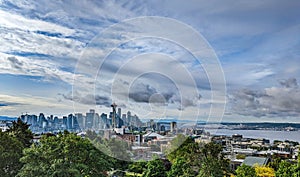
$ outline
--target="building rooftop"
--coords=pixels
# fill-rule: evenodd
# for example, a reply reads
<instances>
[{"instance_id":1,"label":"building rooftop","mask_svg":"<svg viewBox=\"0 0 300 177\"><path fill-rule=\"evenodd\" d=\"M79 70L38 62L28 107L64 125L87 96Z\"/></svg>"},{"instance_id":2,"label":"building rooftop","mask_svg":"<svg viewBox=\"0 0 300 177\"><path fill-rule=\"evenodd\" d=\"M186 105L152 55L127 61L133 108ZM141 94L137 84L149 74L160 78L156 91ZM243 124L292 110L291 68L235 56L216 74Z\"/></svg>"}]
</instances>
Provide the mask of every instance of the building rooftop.
<instances>
[{"instance_id":1,"label":"building rooftop","mask_svg":"<svg viewBox=\"0 0 300 177\"><path fill-rule=\"evenodd\" d=\"M244 161L243 164L250 166L259 165L267 165L268 161L269 163L269 158L265 157L259 157L247 156Z\"/></svg>"}]
</instances>

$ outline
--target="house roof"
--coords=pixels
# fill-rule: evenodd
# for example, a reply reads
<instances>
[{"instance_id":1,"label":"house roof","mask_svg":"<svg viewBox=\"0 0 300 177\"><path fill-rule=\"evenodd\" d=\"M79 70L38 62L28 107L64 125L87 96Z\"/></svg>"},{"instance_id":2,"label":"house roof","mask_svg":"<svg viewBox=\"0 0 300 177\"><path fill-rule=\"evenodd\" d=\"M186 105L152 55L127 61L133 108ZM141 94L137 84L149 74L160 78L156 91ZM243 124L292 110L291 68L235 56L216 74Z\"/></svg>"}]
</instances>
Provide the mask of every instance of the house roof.
<instances>
[{"instance_id":1,"label":"house roof","mask_svg":"<svg viewBox=\"0 0 300 177\"><path fill-rule=\"evenodd\" d=\"M164 138L165 137L161 135L154 132L148 132L147 134L143 135L144 138L149 137L156 137L158 139Z\"/></svg>"},{"instance_id":2,"label":"house roof","mask_svg":"<svg viewBox=\"0 0 300 177\"><path fill-rule=\"evenodd\" d=\"M269 158L265 157L259 157L247 156L244 161L243 164L250 166L259 165L267 165L268 161L269 163Z\"/></svg>"}]
</instances>

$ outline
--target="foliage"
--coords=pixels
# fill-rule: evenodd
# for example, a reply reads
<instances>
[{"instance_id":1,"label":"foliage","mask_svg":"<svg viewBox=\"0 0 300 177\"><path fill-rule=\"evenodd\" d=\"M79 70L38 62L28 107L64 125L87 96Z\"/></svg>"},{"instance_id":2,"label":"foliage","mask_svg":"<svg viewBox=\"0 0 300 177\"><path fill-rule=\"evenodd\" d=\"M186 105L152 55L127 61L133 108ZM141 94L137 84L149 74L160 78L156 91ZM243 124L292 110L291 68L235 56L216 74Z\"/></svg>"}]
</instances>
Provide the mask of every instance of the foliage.
<instances>
[{"instance_id":1,"label":"foliage","mask_svg":"<svg viewBox=\"0 0 300 177\"><path fill-rule=\"evenodd\" d=\"M119 140L115 138L112 138L107 141L107 146L109 149L111 154L110 155L115 158L123 160L130 160L130 157L127 151L130 147L128 146L127 142L120 140Z\"/></svg>"},{"instance_id":2,"label":"foliage","mask_svg":"<svg viewBox=\"0 0 300 177\"><path fill-rule=\"evenodd\" d=\"M236 177L256 177L256 173L254 168L250 166L243 164L237 168L236 173L237 174Z\"/></svg>"},{"instance_id":3,"label":"foliage","mask_svg":"<svg viewBox=\"0 0 300 177\"><path fill-rule=\"evenodd\" d=\"M130 159L130 155L128 152L130 148L130 147L127 142L120 140L116 138L112 138L108 140L106 139L102 139L102 138L98 136L92 142L97 149L98 149L105 154L111 157L112 159L114 169L118 169L123 170L127 169L129 164Z\"/></svg>"},{"instance_id":4,"label":"foliage","mask_svg":"<svg viewBox=\"0 0 300 177\"><path fill-rule=\"evenodd\" d=\"M22 151L23 147L22 143L19 141L14 137L9 136L7 133L3 132L0 131L0 176L2 177L6 177L15 176L21 168L23 164L19 161L22 155Z\"/></svg>"},{"instance_id":5,"label":"foliage","mask_svg":"<svg viewBox=\"0 0 300 177\"><path fill-rule=\"evenodd\" d=\"M148 161L146 165L146 169L143 174L142 177L167 177L167 175L165 167L163 161L160 159L153 159L155 160Z\"/></svg>"},{"instance_id":6,"label":"foliage","mask_svg":"<svg viewBox=\"0 0 300 177\"><path fill-rule=\"evenodd\" d=\"M182 140L182 137L179 135L171 141L171 147L171 151L167 156L168 160L171 161L172 165L175 162L176 158L181 157L185 159L186 161L192 165L200 166L199 165L199 159L201 159L201 152L199 144L195 143L192 138L189 137L184 139L186 140L182 143L177 143ZM177 147L178 144L179 144L181 145ZM175 143L175 145L172 144L173 143ZM175 149L173 148L178 147Z\"/></svg>"},{"instance_id":7,"label":"foliage","mask_svg":"<svg viewBox=\"0 0 300 177\"><path fill-rule=\"evenodd\" d=\"M279 165L279 167L277 171L275 172L275 176L278 177L291 177L293 175L293 171L292 164L284 160L282 160Z\"/></svg>"},{"instance_id":8,"label":"foliage","mask_svg":"<svg viewBox=\"0 0 300 177\"><path fill-rule=\"evenodd\" d=\"M242 154L237 154L236 157L236 159L245 159L246 157L246 155Z\"/></svg>"},{"instance_id":9,"label":"foliage","mask_svg":"<svg viewBox=\"0 0 300 177\"><path fill-rule=\"evenodd\" d=\"M66 133L55 136L43 136L41 139L39 144L34 144L29 148L24 150L24 157L21 158L21 161L25 164L18 174L19 177L36 176L44 177L53 176L105 176L105 171L110 169L110 165L109 158L106 156L92 145L89 140L79 137L74 134Z\"/></svg>"},{"instance_id":10,"label":"foliage","mask_svg":"<svg viewBox=\"0 0 300 177\"><path fill-rule=\"evenodd\" d=\"M229 162L226 158L225 160L223 153L222 155L222 146L218 144L211 142L212 143L205 144L204 147L201 148L201 151L203 155L201 165L199 172L199 176L207 176L207 175L215 177L220 176L220 177L228 174L229 170Z\"/></svg>"},{"instance_id":11,"label":"foliage","mask_svg":"<svg viewBox=\"0 0 300 177\"><path fill-rule=\"evenodd\" d=\"M171 144L170 148L164 153L169 154L175 151L179 148L187 144L188 143L190 143L192 139L182 134L178 134L175 138L174 137L170 143Z\"/></svg>"},{"instance_id":12,"label":"foliage","mask_svg":"<svg viewBox=\"0 0 300 177\"><path fill-rule=\"evenodd\" d=\"M298 154L298 163L297 164L293 166L293 177L299 177L300 175L300 157Z\"/></svg>"},{"instance_id":13,"label":"foliage","mask_svg":"<svg viewBox=\"0 0 300 177\"><path fill-rule=\"evenodd\" d=\"M33 138L33 134L29 128L30 125L24 122L20 119L16 120L18 121L13 121L12 125L8 130L7 132L12 136L18 139L24 146L25 147L30 147L30 146L32 143Z\"/></svg>"},{"instance_id":14,"label":"foliage","mask_svg":"<svg viewBox=\"0 0 300 177\"><path fill-rule=\"evenodd\" d=\"M275 172L273 168L265 166L255 166L255 171L257 176L260 177L273 177L275 176Z\"/></svg>"},{"instance_id":15,"label":"foliage","mask_svg":"<svg viewBox=\"0 0 300 177\"><path fill-rule=\"evenodd\" d=\"M224 157L222 153L222 146L212 143L205 144L200 147L199 143L194 142L192 138L189 137L187 138L181 136L179 136L171 142L171 146L172 152L168 154L167 158L172 162L172 166L171 170L168 174L169 176L174 175L174 176L179 175L177 176L184 175L190 173L191 176L196 176L198 173L198 176L223 176L228 174L229 170L229 162ZM178 148L174 150L173 148L181 144ZM181 141L184 138L186 139L182 144ZM172 143L176 144L174 145Z\"/></svg>"},{"instance_id":16,"label":"foliage","mask_svg":"<svg viewBox=\"0 0 300 177\"><path fill-rule=\"evenodd\" d=\"M193 171L192 166L191 166L187 163L186 159L182 158L183 157L180 157L176 158L174 163L172 165L170 171L167 172L167 176L170 177L191 177L195 176L195 172Z\"/></svg>"},{"instance_id":17,"label":"foliage","mask_svg":"<svg viewBox=\"0 0 300 177\"><path fill-rule=\"evenodd\" d=\"M276 171L277 171L282 160L281 159L281 158L275 156L275 154L272 158L272 160L269 164L268 166L272 168Z\"/></svg>"},{"instance_id":18,"label":"foliage","mask_svg":"<svg viewBox=\"0 0 300 177\"><path fill-rule=\"evenodd\" d=\"M140 174L142 174L146 168L146 166L147 162L145 161L136 161L138 162L134 162L129 165L129 171L132 172Z\"/></svg>"}]
</instances>

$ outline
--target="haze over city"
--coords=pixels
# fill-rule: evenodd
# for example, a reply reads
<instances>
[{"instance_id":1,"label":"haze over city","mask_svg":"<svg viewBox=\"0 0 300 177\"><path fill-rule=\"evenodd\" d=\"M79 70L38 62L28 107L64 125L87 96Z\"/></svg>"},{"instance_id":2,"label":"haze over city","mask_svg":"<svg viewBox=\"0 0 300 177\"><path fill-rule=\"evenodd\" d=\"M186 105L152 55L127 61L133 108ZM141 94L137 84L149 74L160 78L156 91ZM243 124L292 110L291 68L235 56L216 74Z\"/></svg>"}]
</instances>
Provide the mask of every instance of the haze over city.
<instances>
[{"instance_id":1,"label":"haze over city","mask_svg":"<svg viewBox=\"0 0 300 177\"><path fill-rule=\"evenodd\" d=\"M146 1L18 1L0 1L0 79L0 116L17 117L24 113L37 114L42 112L48 115L52 114L60 116L80 112L84 113L94 108L98 113L111 111L110 105L114 102L125 111L130 110L141 118L152 118L179 117L190 120L207 120L212 105L220 106L215 110L223 116L221 121L230 122L300 122L300 70L299 66L300 60L300 5L299 1L229 1ZM197 32L206 46L199 46L205 54L206 49L215 53L222 71L217 73L213 77L209 77L203 58L197 58L187 48L165 38L152 37L131 39L120 45L104 59L101 56L108 46L122 40L127 37L120 34L132 35L129 29L103 37L107 29L111 29L129 19L133 22L146 21L144 28L150 31L157 31L167 36L187 39L191 34L173 27L173 22ZM161 18L163 25L171 27L158 30L155 26L149 25L151 20ZM223 101L221 90L226 87ZM217 86L212 88L212 82ZM225 85L221 82L224 77ZM212 98L213 92L217 96ZM128 92L123 90L128 87Z\"/></svg>"}]
</instances>

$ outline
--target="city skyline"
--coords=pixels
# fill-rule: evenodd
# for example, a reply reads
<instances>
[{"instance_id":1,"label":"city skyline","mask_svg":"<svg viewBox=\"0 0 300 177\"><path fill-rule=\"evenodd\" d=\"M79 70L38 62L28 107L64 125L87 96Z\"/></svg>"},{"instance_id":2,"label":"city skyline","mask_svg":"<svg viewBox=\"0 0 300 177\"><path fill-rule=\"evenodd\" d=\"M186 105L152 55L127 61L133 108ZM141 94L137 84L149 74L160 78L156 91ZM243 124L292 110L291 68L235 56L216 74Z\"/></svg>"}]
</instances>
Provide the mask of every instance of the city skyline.
<instances>
[{"instance_id":1,"label":"city skyline","mask_svg":"<svg viewBox=\"0 0 300 177\"><path fill-rule=\"evenodd\" d=\"M171 117L189 120L207 120L211 104L222 105L216 110L225 114L221 121L228 122L300 122L300 64L300 18L300 3L296 1L254 1L248 2L238 1L191 1L187 2L178 0L173 2L163 1L83 1L57 2L45 1L41 2L27 1L18 2L10 1L0 1L0 39L2 44L0 48L0 116L17 117L23 113L36 114L43 112L47 115L53 114L60 116L94 109L98 112L110 112L113 101L124 110L128 110L142 118L156 118ZM225 77L226 101L218 97L212 98L211 93L219 94L220 83L216 83L216 89L212 90L212 79L208 74L202 58L197 58L183 46L164 38L143 38L133 39L119 46L102 62L100 55L96 55L97 60L90 60L91 54L104 51L107 46L125 37L112 33L108 41L102 40L106 30L127 20L150 16L173 20L196 31L209 46L202 49L213 49L219 61L224 75L216 75L217 78ZM187 39L190 34L178 31L169 22L170 28L160 32L169 35L173 30L178 38ZM150 31L157 31L156 27L144 25ZM225 110L221 110L223 104L225 104ZM129 36L131 31L125 31ZM128 87L128 92L123 91Z\"/></svg>"}]
</instances>

